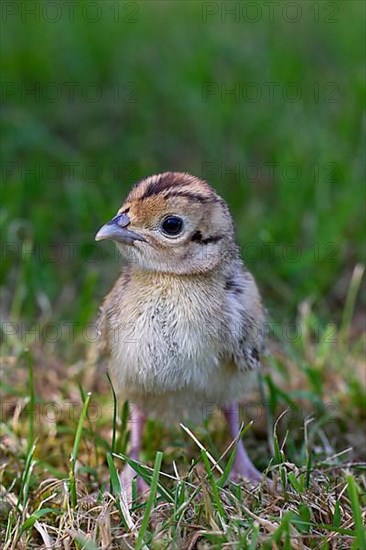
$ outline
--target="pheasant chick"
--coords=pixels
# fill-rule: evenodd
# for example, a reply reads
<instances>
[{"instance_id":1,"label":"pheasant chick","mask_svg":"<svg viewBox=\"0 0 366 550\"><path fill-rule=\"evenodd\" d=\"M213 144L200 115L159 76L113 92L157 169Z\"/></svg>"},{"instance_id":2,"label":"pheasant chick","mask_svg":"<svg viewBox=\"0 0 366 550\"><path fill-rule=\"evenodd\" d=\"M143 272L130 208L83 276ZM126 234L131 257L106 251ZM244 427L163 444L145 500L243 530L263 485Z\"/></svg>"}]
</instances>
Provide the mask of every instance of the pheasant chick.
<instances>
[{"instance_id":1,"label":"pheasant chick","mask_svg":"<svg viewBox=\"0 0 366 550\"><path fill-rule=\"evenodd\" d=\"M222 408L233 438L237 436L240 427L237 401L243 394L248 384L247 372L258 367L263 346L264 312L255 281L240 259L231 216L225 202L206 182L186 173L168 172L143 179L134 186L114 218L99 230L95 240L113 239L126 261L118 279L102 305L100 319L101 349L107 357L113 380L123 400L129 400L131 409L131 457L138 459L144 422L147 416L170 423L187 419L201 423L215 405ZM257 481L261 478L240 440L232 470L233 477L241 476ZM125 482L130 483L134 474L128 466L125 471Z\"/></svg>"}]
</instances>

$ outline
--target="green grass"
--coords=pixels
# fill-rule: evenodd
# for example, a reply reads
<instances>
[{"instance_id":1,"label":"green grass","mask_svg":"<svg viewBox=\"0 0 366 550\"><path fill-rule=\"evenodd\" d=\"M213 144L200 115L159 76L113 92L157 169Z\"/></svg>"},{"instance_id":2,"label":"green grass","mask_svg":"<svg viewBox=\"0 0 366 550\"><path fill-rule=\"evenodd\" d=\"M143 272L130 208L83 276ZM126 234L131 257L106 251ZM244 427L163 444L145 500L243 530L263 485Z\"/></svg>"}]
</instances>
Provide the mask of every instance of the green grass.
<instances>
[{"instance_id":1,"label":"green grass","mask_svg":"<svg viewBox=\"0 0 366 550\"><path fill-rule=\"evenodd\" d=\"M120 451L119 441L128 441L127 408L118 405L107 381L89 359L70 366L67 381L63 372L49 370L50 358L48 354L38 359L31 352L18 359L8 356L3 362L13 366L7 376L18 392L7 391L2 446L4 458L1 474L3 533L5 549L15 543L20 547L32 548L41 544L59 547L66 537L72 548L100 548L107 544L121 545L123 541L133 547L164 548L185 547L198 542L217 549L228 545L235 548L302 548L362 548L364 537L363 523L366 506L364 445L365 393L361 380L364 366L362 341L345 341L337 331L335 342L324 349L323 337L318 343L303 336L297 346L282 343L273 347L271 356L265 363L261 380L264 399L262 405L255 394L244 397L242 407L244 426L242 434L257 465L265 469L273 481L273 487L264 483L256 489L245 483L237 485L227 480L234 454L221 418L215 414L206 426L169 430L156 423L145 431L143 463L138 463ZM131 509L126 508L118 474L126 460L151 487L147 502L134 495ZM53 419L45 406L59 404L57 417ZM94 385L98 384L91 399L81 388ZM29 397L33 382L36 387L32 403ZM35 427L34 442L30 445L31 426Z\"/></svg>"},{"instance_id":2,"label":"green grass","mask_svg":"<svg viewBox=\"0 0 366 550\"><path fill-rule=\"evenodd\" d=\"M281 13L287 2L280 2L270 23L266 6L261 2L262 16L256 23L230 16L221 22L221 10L237 4L218 2L219 12L204 19L202 2L144 2L121 4L118 23L110 2L104 0L99 23L90 23L77 7L72 22L63 8L59 22L3 12L2 47L2 198L0 224L3 239L1 273L3 347L1 467L1 540L5 549L38 547L105 548L129 543L130 547L177 548L363 548L366 500L364 426L366 415L363 308L366 304L363 281L364 249L364 81L363 24L366 9L361 1L304 3L299 21L289 24ZM95 362L92 327L102 297L118 274L120 261L113 248L94 243L95 231L116 211L134 181L141 177L170 169L188 171L207 178L230 204L243 256L258 282L270 316L270 350L257 387L242 399L243 435L255 463L274 479L275 493L266 484L256 489L226 481L234 454L221 418L215 413L206 425L170 429L148 422L141 465L128 458L128 407L118 402L105 376ZM134 499L131 510L123 502L117 473L127 459L152 487L148 501ZM248 84L263 95L256 101L250 101ZM292 82L302 98L291 102ZM102 94L96 101L87 100L94 88ZM71 81L76 83L74 101L69 95ZM15 6L46 5L28 0ZM273 99L269 98L268 83L273 83ZM223 96L225 88L239 94ZM52 101L52 89L62 95ZM24 92L38 87L36 94Z\"/></svg>"},{"instance_id":3,"label":"green grass","mask_svg":"<svg viewBox=\"0 0 366 550\"><path fill-rule=\"evenodd\" d=\"M3 273L12 293L19 288L10 306L16 315L33 319L39 316L84 322L92 316L106 285L102 271L113 258L92 241L97 228L115 212L132 183L140 177L168 169L185 170L207 177L229 202L238 224L238 234L244 255L265 291L267 303L275 310L291 308L292 313L305 296L311 296L325 316L327 302L338 304L345 288L334 289L335 280L347 279L356 260L364 257L361 220L365 218L360 197L364 196L362 142L363 77L362 24L364 8L361 2L339 3L338 23L314 23L311 10L305 10L298 24L289 24L279 15L269 24L264 16L256 23L209 18L204 24L200 2L141 2L137 23L113 23L111 10L103 12L103 23L95 28L80 16L68 25L66 16L54 23L9 17L2 36L3 77L5 100L3 121L4 203L1 219L4 240L17 245L4 256ZM256 103L215 93L203 101L203 86L210 82L227 89L252 83L263 94ZM137 90L132 103L122 89L116 99L110 90L117 84L133 83ZM291 81L301 89L301 101L289 102L282 96ZM102 97L92 103L82 91L94 82ZM53 306L64 287L70 289L59 308ZM57 101L47 101L51 85L61 94ZM25 91L38 83L39 97ZM70 82L75 82L75 100L69 97ZM270 99L267 82L272 82L275 92ZM21 243L29 252L22 260ZM334 82L336 93L324 88ZM300 248L285 248L292 242ZM269 269L272 276L260 276ZM57 251L49 243L57 243Z\"/></svg>"}]
</instances>

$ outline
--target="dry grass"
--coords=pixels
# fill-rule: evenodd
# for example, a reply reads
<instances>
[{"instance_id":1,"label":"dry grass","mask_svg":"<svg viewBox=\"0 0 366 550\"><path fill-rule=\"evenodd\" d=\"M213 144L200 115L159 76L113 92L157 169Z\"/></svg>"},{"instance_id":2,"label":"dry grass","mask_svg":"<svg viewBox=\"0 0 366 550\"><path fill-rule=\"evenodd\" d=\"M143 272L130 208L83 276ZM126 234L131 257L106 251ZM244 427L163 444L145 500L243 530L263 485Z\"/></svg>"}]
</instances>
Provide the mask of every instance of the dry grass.
<instances>
[{"instance_id":1,"label":"dry grass","mask_svg":"<svg viewBox=\"0 0 366 550\"><path fill-rule=\"evenodd\" d=\"M118 548L300 548L361 548L365 541L363 526L366 502L364 421L366 416L363 355L364 343L360 337L349 340L349 326L338 329L333 342L327 343L328 328L324 326L318 342L314 342L309 331L303 330L300 342L273 342L260 381L262 397L255 387L242 404L245 437L254 460L274 482L253 488L249 483L233 484L226 480L232 452L220 415L214 414L207 425L171 430L150 422L145 435L143 463L139 470L151 486L159 480L157 490L144 498L135 497L132 507L128 508L115 471L121 469L128 444L127 407L116 412L111 390L105 376L88 359L69 366L40 345L27 352L3 357L3 417L1 446L2 536L4 549L22 548L99 549ZM300 310L298 322L305 328L312 314L305 303ZM153 467L157 449L164 450L164 462L158 469ZM73 467L69 457L74 453L75 492L73 496ZM220 471L207 459L210 454L220 465ZM82 422L82 404L90 412ZM91 401L87 403L89 390L93 390ZM203 450L198 449L196 438Z\"/></svg>"}]
</instances>

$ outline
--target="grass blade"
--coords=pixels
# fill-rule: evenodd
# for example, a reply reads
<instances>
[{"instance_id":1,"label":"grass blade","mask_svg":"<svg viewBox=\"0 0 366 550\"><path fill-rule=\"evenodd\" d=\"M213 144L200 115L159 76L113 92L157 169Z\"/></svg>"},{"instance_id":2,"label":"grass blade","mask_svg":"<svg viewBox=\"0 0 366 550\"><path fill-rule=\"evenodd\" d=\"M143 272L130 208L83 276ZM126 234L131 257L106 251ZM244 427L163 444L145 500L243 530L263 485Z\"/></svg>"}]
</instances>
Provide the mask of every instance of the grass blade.
<instances>
[{"instance_id":1,"label":"grass blade","mask_svg":"<svg viewBox=\"0 0 366 550\"><path fill-rule=\"evenodd\" d=\"M221 502L218 486L217 486L211 469L210 462L204 449L201 449L201 456L205 466L209 482L211 486L213 498L214 503L219 514L222 519L226 519L227 517Z\"/></svg>"},{"instance_id":2,"label":"grass blade","mask_svg":"<svg viewBox=\"0 0 366 550\"><path fill-rule=\"evenodd\" d=\"M135 546L135 550L141 549L143 545L145 536L150 518L151 511L156 498L160 470L162 462L163 454L162 452L158 451L156 455L153 474L151 482L150 491L149 496L147 501L143 518L137 540Z\"/></svg>"},{"instance_id":3,"label":"grass blade","mask_svg":"<svg viewBox=\"0 0 366 550\"><path fill-rule=\"evenodd\" d=\"M347 480L348 484L347 489L348 493L351 503L356 534L356 538L359 548L366 548L366 535L363 524L362 517L362 512L360 503L358 495L357 486L353 476L347 476Z\"/></svg>"},{"instance_id":4,"label":"grass blade","mask_svg":"<svg viewBox=\"0 0 366 550\"><path fill-rule=\"evenodd\" d=\"M235 458L237 450L237 446L235 445L230 455L227 463L224 469L224 471L217 481L217 486L221 488L224 486L229 477Z\"/></svg>"},{"instance_id":5,"label":"grass blade","mask_svg":"<svg viewBox=\"0 0 366 550\"><path fill-rule=\"evenodd\" d=\"M251 427L253 423L249 422L245 427L244 425L233 442L233 449L230 455L227 463L222 474L220 476L216 484L218 487L222 488L225 484L230 474L235 457L237 449L238 442L243 438L246 433Z\"/></svg>"},{"instance_id":6,"label":"grass blade","mask_svg":"<svg viewBox=\"0 0 366 550\"><path fill-rule=\"evenodd\" d=\"M35 437L35 428L34 430L35 422L35 417L36 413L35 406L36 408L35 397L35 392L33 362L33 358L28 348L24 353L26 363L28 372L29 388L29 409L28 407L29 415L29 426L27 438L27 452L29 452L32 447L34 443Z\"/></svg>"},{"instance_id":7,"label":"grass blade","mask_svg":"<svg viewBox=\"0 0 366 550\"><path fill-rule=\"evenodd\" d=\"M107 377L110 385L111 387L113 399L113 419L112 436L111 449L111 453L112 455L115 451L116 439L117 421L118 407L118 403L116 395L109 373L107 373Z\"/></svg>"},{"instance_id":8,"label":"grass blade","mask_svg":"<svg viewBox=\"0 0 366 550\"><path fill-rule=\"evenodd\" d=\"M111 453L107 453L107 459L110 476L111 490L116 499L116 503L119 513L122 525L128 530L131 530L134 525L131 518L127 507L121 496L122 494L120 479Z\"/></svg>"},{"instance_id":9,"label":"grass blade","mask_svg":"<svg viewBox=\"0 0 366 550\"><path fill-rule=\"evenodd\" d=\"M22 499L22 506L23 512L25 508L28 496L31 477L31 474L35 464L33 458L35 450L35 443L29 450L28 449L25 465L24 471L22 477L21 484L18 501L16 506L16 510L20 509L19 508L21 497Z\"/></svg>"},{"instance_id":10,"label":"grass blade","mask_svg":"<svg viewBox=\"0 0 366 550\"><path fill-rule=\"evenodd\" d=\"M138 475L151 486L152 480L152 475L151 470L139 462L131 458L127 455L121 454L114 454L115 457L122 459L129 464ZM174 497L173 493L169 490L158 480L158 489L160 494L164 497L167 502L174 503Z\"/></svg>"},{"instance_id":11,"label":"grass blade","mask_svg":"<svg viewBox=\"0 0 366 550\"><path fill-rule=\"evenodd\" d=\"M76 479L75 475L76 463L80 444L82 433L83 427L87 414L87 412L91 397L90 391L86 396L85 400L83 404L75 436L74 443L70 459L69 486L70 493L71 497L71 504L74 509L77 503L76 484Z\"/></svg>"},{"instance_id":12,"label":"grass blade","mask_svg":"<svg viewBox=\"0 0 366 550\"><path fill-rule=\"evenodd\" d=\"M19 535L20 536L26 531L31 528L32 528L35 522L45 515L51 513L56 513L57 511L53 508L42 508L44 509L39 509L29 516L26 521L25 521L21 527Z\"/></svg>"},{"instance_id":13,"label":"grass blade","mask_svg":"<svg viewBox=\"0 0 366 550\"><path fill-rule=\"evenodd\" d=\"M343 341L346 342L349 340L349 334L353 315L357 296L362 280L365 269L364 265L358 264L354 268L346 299L345 305L342 317L341 328L341 333L343 337Z\"/></svg>"}]
</instances>

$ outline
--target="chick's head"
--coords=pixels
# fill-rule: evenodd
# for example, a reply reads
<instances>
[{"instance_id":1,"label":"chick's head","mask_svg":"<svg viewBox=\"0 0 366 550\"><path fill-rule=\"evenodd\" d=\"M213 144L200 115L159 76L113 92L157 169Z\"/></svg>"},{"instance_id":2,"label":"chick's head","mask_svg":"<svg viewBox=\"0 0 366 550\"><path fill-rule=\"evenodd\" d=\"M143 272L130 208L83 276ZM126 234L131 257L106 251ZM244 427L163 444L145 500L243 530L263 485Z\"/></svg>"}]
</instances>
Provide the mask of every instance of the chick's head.
<instances>
[{"instance_id":1,"label":"chick's head","mask_svg":"<svg viewBox=\"0 0 366 550\"><path fill-rule=\"evenodd\" d=\"M116 216L99 230L95 240L110 239L115 240L123 256L129 261L141 268L153 271L180 274L204 273L217 267L236 255L236 248L233 223L227 205L206 182L186 173L168 172L141 180L132 189Z\"/></svg>"}]
</instances>

